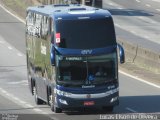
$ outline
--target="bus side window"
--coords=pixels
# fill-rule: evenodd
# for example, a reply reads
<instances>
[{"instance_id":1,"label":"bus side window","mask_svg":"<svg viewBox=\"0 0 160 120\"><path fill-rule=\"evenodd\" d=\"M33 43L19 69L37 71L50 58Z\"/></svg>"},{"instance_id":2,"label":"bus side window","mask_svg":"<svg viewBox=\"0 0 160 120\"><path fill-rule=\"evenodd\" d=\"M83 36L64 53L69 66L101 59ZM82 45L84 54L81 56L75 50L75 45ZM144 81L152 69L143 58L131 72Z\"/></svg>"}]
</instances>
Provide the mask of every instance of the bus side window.
<instances>
[{"instance_id":1,"label":"bus side window","mask_svg":"<svg viewBox=\"0 0 160 120\"><path fill-rule=\"evenodd\" d=\"M41 27L42 15L38 14L35 14L35 18L34 31L34 35L39 38L41 37Z\"/></svg>"},{"instance_id":2,"label":"bus side window","mask_svg":"<svg viewBox=\"0 0 160 120\"><path fill-rule=\"evenodd\" d=\"M26 18L26 33L30 35L32 35L33 31L33 13L32 12L28 12Z\"/></svg>"},{"instance_id":3,"label":"bus side window","mask_svg":"<svg viewBox=\"0 0 160 120\"><path fill-rule=\"evenodd\" d=\"M42 39L47 40L48 32L49 32L48 29L48 17L44 16L42 18L41 31L41 33Z\"/></svg>"},{"instance_id":4,"label":"bus side window","mask_svg":"<svg viewBox=\"0 0 160 120\"><path fill-rule=\"evenodd\" d=\"M51 41L54 45L54 24L52 18L49 18L49 31L51 32L49 32L51 36Z\"/></svg>"}]
</instances>

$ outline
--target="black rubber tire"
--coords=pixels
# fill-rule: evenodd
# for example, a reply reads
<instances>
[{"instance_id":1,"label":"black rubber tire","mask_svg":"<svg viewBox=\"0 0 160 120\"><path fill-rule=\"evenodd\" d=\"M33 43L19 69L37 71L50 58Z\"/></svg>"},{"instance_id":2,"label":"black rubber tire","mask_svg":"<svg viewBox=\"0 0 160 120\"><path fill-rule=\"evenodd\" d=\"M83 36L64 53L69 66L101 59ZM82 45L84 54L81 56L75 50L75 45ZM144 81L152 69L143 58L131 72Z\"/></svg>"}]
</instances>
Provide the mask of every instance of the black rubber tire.
<instances>
[{"instance_id":1,"label":"black rubber tire","mask_svg":"<svg viewBox=\"0 0 160 120\"><path fill-rule=\"evenodd\" d=\"M50 105L51 111L57 113L61 113L62 111L62 109L55 106L53 100L51 100L51 96L49 94L48 98L49 96L49 100L48 104Z\"/></svg>"},{"instance_id":2,"label":"black rubber tire","mask_svg":"<svg viewBox=\"0 0 160 120\"><path fill-rule=\"evenodd\" d=\"M54 107L54 112L57 113L62 113L62 109L55 106Z\"/></svg>"}]
</instances>

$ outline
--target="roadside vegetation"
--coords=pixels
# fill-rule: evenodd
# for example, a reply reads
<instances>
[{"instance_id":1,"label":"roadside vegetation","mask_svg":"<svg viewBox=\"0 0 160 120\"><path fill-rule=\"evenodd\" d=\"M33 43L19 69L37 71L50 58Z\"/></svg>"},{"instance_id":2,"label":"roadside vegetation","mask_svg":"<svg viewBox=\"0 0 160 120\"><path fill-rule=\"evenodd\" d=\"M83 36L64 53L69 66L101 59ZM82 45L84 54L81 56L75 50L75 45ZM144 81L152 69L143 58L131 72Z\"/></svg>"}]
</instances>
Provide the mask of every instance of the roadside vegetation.
<instances>
[{"instance_id":1,"label":"roadside vegetation","mask_svg":"<svg viewBox=\"0 0 160 120\"><path fill-rule=\"evenodd\" d=\"M20 17L25 18L26 14L26 9L28 6L32 6L35 5L40 4L41 0L1 0L1 3L6 6L6 7L10 9L20 16Z\"/></svg>"}]
</instances>

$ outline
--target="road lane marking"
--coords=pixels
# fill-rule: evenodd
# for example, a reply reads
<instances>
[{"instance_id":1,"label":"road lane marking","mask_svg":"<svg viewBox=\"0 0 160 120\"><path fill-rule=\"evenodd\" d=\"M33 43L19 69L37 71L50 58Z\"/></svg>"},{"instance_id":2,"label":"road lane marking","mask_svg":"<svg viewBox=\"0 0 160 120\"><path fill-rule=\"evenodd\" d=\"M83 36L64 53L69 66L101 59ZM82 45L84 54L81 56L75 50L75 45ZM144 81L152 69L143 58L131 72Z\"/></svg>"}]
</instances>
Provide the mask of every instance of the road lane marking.
<instances>
[{"instance_id":1,"label":"road lane marking","mask_svg":"<svg viewBox=\"0 0 160 120\"><path fill-rule=\"evenodd\" d=\"M8 93L6 91L2 89L1 92L5 94Z\"/></svg>"},{"instance_id":2,"label":"road lane marking","mask_svg":"<svg viewBox=\"0 0 160 120\"><path fill-rule=\"evenodd\" d=\"M121 7L116 8L122 10L124 8Z\"/></svg>"},{"instance_id":3,"label":"road lane marking","mask_svg":"<svg viewBox=\"0 0 160 120\"><path fill-rule=\"evenodd\" d=\"M8 13L20 21L25 24L25 21L23 20L19 17L15 15L4 7L4 6L0 4L0 7L6 11Z\"/></svg>"},{"instance_id":4,"label":"road lane marking","mask_svg":"<svg viewBox=\"0 0 160 120\"><path fill-rule=\"evenodd\" d=\"M37 112L42 112L42 110L37 108L32 109Z\"/></svg>"},{"instance_id":5,"label":"road lane marking","mask_svg":"<svg viewBox=\"0 0 160 120\"><path fill-rule=\"evenodd\" d=\"M127 110L131 112L136 113L138 112L128 107L126 107L126 111Z\"/></svg>"},{"instance_id":6,"label":"road lane marking","mask_svg":"<svg viewBox=\"0 0 160 120\"><path fill-rule=\"evenodd\" d=\"M17 53L18 56L22 57L23 55L21 53Z\"/></svg>"},{"instance_id":7,"label":"road lane marking","mask_svg":"<svg viewBox=\"0 0 160 120\"><path fill-rule=\"evenodd\" d=\"M130 32L134 34L136 34L136 32L132 30Z\"/></svg>"},{"instance_id":8,"label":"road lane marking","mask_svg":"<svg viewBox=\"0 0 160 120\"><path fill-rule=\"evenodd\" d=\"M21 100L18 101L22 104L26 104L26 102Z\"/></svg>"},{"instance_id":9,"label":"road lane marking","mask_svg":"<svg viewBox=\"0 0 160 120\"><path fill-rule=\"evenodd\" d=\"M144 6L151 7L151 5L147 4Z\"/></svg>"},{"instance_id":10,"label":"road lane marking","mask_svg":"<svg viewBox=\"0 0 160 120\"><path fill-rule=\"evenodd\" d=\"M17 101L21 100L20 99L14 96L12 98Z\"/></svg>"},{"instance_id":11,"label":"road lane marking","mask_svg":"<svg viewBox=\"0 0 160 120\"><path fill-rule=\"evenodd\" d=\"M149 85L160 89L160 86L153 83L140 78L134 76L120 70L119 69L119 73L123 74L123 75L127 76L136 80L144 83Z\"/></svg>"},{"instance_id":12,"label":"road lane marking","mask_svg":"<svg viewBox=\"0 0 160 120\"><path fill-rule=\"evenodd\" d=\"M5 42L4 41L0 41L0 44L4 44Z\"/></svg>"},{"instance_id":13,"label":"road lane marking","mask_svg":"<svg viewBox=\"0 0 160 120\"><path fill-rule=\"evenodd\" d=\"M35 107L27 103L24 105L29 108L32 108Z\"/></svg>"},{"instance_id":14,"label":"road lane marking","mask_svg":"<svg viewBox=\"0 0 160 120\"><path fill-rule=\"evenodd\" d=\"M119 24L115 23L115 26L120 27L121 27Z\"/></svg>"},{"instance_id":15,"label":"road lane marking","mask_svg":"<svg viewBox=\"0 0 160 120\"><path fill-rule=\"evenodd\" d=\"M159 24L155 21L152 21L154 20L147 18L149 17L140 16L137 18L148 22L149 22L153 24L157 24L155 23Z\"/></svg>"},{"instance_id":16,"label":"road lane marking","mask_svg":"<svg viewBox=\"0 0 160 120\"><path fill-rule=\"evenodd\" d=\"M4 95L11 96L9 95L11 94L7 93Z\"/></svg>"},{"instance_id":17,"label":"road lane marking","mask_svg":"<svg viewBox=\"0 0 160 120\"><path fill-rule=\"evenodd\" d=\"M112 6L113 6L113 3L107 3Z\"/></svg>"},{"instance_id":18,"label":"road lane marking","mask_svg":"<svg viewBox=\"0 0 160 120\"><path fill-rule=\"evenodd\" d=\"M151 38L148 36L144 36L144 38L149 39Z\"/></svg>"},{"instance_id":19,"label":"road lane marking","mask_svg":"<svg viewBox=\"0 0 160 120\"><path fill-rule=\"evenodd\" d=\"M137 2L141 2L142 1L136 0Z\"/></svg>"},{"instance_id":20,"label":"road lane marking","mask_svg":"<svg viewBox=\"0 0 160 120\"><path fill-rule=\"evenodd\" d=\"M14 49L10 46L8 46L8 49L10 50Z\"/></svg>"},{"instance_id":21,"label":"road lane marking","mask_svg":"<svg viewBox=\"0 0 160 120\"><path fill-rule=\"evenodd\" d=\"M26 80L21 80L21 81L9 82L6 84L13 84L11 85L17 84L21 84L28 83L28 81Z\"/></svg>"},{"instance_id":22,"label":"road lane marking","mask_svg":"<svg viewBox=\"0 0 160 120\"><path fill-rule=\"evenodd\" d=\"M16 97L12 94L11 94L2 88L0 86L0 94L4 97L5 97L11 101L12 101L16 104L22 106L24 108L31 108L35 109L30 109L38 114L43 114L48 117L54 120L60 120L58 118L51 116L48 115L50 114L38 108L35 108L34 107L36 107L24 101L17 97ZM54 113L54 112L51 114L56 114L58 113ZM14 99L9 99L12 98Z\"/></svg>"},{"instance_id":23,"label":"road lane marking","mask_svg":"<svg viewBox=\"0 0 160 120\"><path fill-rule=\"evenodd\" d=\"M160 9L156 9L156 10L160 12Z\"/></svg>"},{"instance_id":24,"label":"road lane marking","mask_svg":"<svg viewBox=\"0 0 160 120\"><path fill-rule=\"evenodd\" d=\"M154 2L160 2L160 0L151 0Z\"/></svg>"}]
</instances>

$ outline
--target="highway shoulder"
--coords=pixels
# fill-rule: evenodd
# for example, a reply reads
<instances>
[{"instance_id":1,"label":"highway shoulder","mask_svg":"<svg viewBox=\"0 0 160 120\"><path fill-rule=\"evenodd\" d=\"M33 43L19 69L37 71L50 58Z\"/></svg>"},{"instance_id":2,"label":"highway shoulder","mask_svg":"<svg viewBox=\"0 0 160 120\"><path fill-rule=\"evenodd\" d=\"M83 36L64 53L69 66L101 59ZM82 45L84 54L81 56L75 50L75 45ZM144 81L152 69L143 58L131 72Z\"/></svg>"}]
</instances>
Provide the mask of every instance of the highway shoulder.
<instances>
[{"instance_id":1,"label":"highway shoulder","mask_svg":"<svg viewBox=\"0 0 160 120\"><path fill-rule=\"evenodd\" d=\"M135 77L135 78L139 78L146 81L147 82L151 83L152 84L156 84L154 85L160 86L160 73L154 71L144 66L135 64L131 62L127 62L124 64L119 65L120 71L124 73L126 73Z\"/></svg>"}]
</instances>

